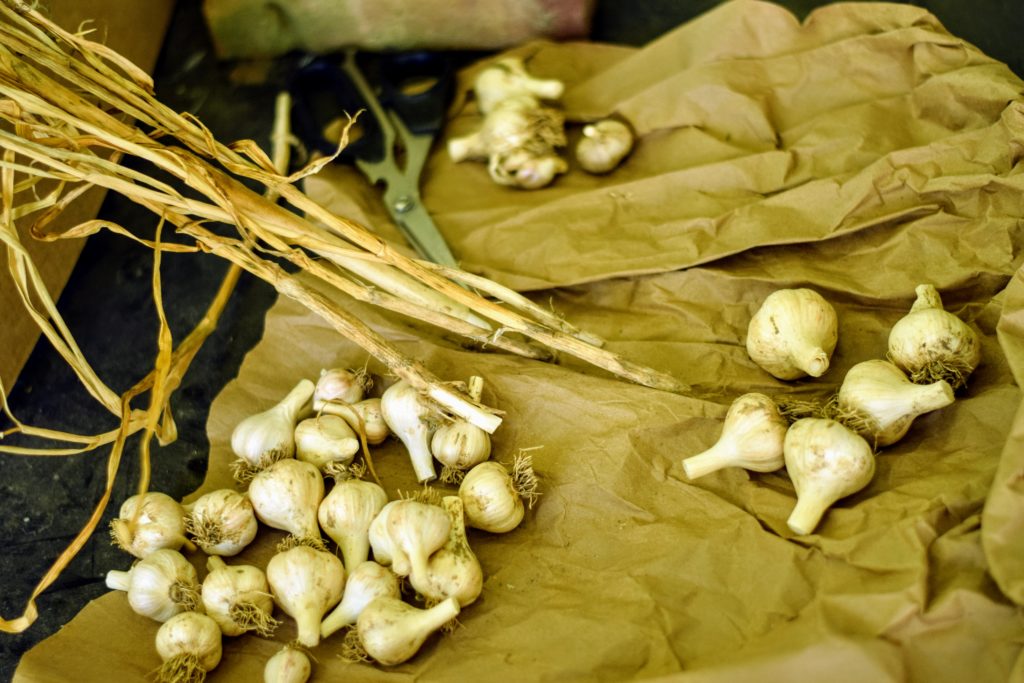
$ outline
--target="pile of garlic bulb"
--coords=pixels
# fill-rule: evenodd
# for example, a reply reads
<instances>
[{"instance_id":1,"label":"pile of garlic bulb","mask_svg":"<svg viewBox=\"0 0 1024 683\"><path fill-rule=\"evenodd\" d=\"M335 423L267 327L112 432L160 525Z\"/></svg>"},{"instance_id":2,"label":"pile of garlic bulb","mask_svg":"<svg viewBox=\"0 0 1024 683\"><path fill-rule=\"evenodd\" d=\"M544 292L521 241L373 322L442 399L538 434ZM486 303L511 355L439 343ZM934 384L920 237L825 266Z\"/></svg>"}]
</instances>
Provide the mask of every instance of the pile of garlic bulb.
<instances>
[{"instance_id":1,"label":"pile of garlic bulb","mask_svg":"<svg viewBox=\"0 0 1024 683\"><path fill-rule=\"evenodd\" d=\"M309 654L325 640L346 658L392 666L411 659L430 636L450 623L482 593L484 574L466 531L470 527L500 534L518 527L537 492L530 457L520 453L510 469L491 459L490 435L467 423L449 417L401 380L371 399L365 395L372 385L360 371L325 369L316 383L303 378L279 403L240 421L230 441L240 464L235 468L247 490L224 489L209 491L185 507L165 494L152 492L126 500L111 528L116 543L139 559L129 570L108 572L107 587L124 591L133 610L163 624L157 633L156 648L164 663L157 675L160 681L199 681L220 662L222 637L271 637L285 618L295 622L296 638L266 662L265 681L306 681L313 672ZM367 468L353 461L368 443L379 444L391 436L404 444L419 482L437 480L435 457L447 474L448 489L425 488L411 497L390 497L381 485L361 478ZM261 527L288 533L264 567L226 559L240 554L255 540ZM479 402L483 387L482 377L471 377L467 384L470 397ZM403 600L403 581L417 598Z\"/></svg>"},{"instance_id":2,"label":"pile of garlic bulb","mask_svg":"<svg viewBox=\"0 0 1024 683\"><path fill-rule=\"evenodd\" d=\"M944 309L935 287L925 283L915 288L917 298L910 311L893 326L888 339L888 360L874 359L855 364L847 372L837 392L828 402L791 421L771 397L757 392L738 396L727 411L719 439L711 448L681 461L687 478L694 479L726 467L739 467L758 472L770 472L786 467L798 500L786 524L796 535L812 534L831 504L865 488L874 477L877 449L894 444L907 434L915 418L953 404L955 390L962 387L981 359L980 342L973 328ZM778 379L793 380L807 376L820 377L827 371L838 339L838 321L834 309L820 294L809 289L782 289L768 296L750 320L746 344L749 356L760 367Z\"/></svg>"}]
</instances>

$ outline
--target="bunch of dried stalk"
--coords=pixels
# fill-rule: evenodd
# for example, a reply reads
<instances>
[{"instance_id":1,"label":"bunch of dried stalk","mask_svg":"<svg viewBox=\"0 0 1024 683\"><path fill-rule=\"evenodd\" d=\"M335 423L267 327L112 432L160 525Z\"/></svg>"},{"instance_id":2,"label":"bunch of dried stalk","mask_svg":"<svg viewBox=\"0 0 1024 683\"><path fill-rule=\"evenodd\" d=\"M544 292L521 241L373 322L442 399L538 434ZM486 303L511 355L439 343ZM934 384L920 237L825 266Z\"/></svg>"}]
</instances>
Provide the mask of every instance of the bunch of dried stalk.
<instances>
[{"instance_id":1,"label":"bunch of dried stalk","mask_svg":"<svg viewBox=\"0 0 1024 683\"><path fill-rule=\"evenodd\" d=\"M155 98L150 78L119 54L87 38L88 31L68 32L18 0L0 0L0 115L9 125L0 129L0 239L9 257L10 271L26 310L92 396L121 421L117 429L94 435L79 435L23 424L13 414L0 384L0 405L14 426L0 436L16 433L67 444L63 449L0 445L0 453L55 456L82 453L111 443L106 489L85 526L39 582L20 618L0 621L0 631L21 632L37 618L36 598L55 580L94 531L108 503L128 436L142 431L140 492L148 489L150 444L154 435L163 444L176 438L168 402L202 343L211 334L241 272L249 272L305 306L453 414L491 432L501 423L500 415L432 375L420 362L404 356L378 333L346 311L343 302L347 296L456 332L476 344L542 360L560 353L571 355L633 382L668 391L686 391L675 379L601 349L601 342L520 295L480 276L409 258L361 225L326 211L302 193L295 184L332 160L323 158L288 176L284 130L275 135L275 163L251 141L222 144L193 116L172 111ZM95 374L60 315L14 225L18 219L31 220L31 236L44 240L81 237L105 228L146 244L154 253L153 295L159 320L158 351L152 371L120 397ZM163 251L210 253L233 264L200 324L176 346L163 313L159 260ZM102 186L150 209L161 218L152 239L138 238L124 227L96 219L56 235L47 231L54 218L90 186ZM171 185L123 163L134 156L190 188L188 196ZM161 240L168 222L179 235L172 243ZM149 406L137 409L132 403L148 392ZM285 262L297 266L302 277L286 272Z\"/></svg>"}]
</instances>

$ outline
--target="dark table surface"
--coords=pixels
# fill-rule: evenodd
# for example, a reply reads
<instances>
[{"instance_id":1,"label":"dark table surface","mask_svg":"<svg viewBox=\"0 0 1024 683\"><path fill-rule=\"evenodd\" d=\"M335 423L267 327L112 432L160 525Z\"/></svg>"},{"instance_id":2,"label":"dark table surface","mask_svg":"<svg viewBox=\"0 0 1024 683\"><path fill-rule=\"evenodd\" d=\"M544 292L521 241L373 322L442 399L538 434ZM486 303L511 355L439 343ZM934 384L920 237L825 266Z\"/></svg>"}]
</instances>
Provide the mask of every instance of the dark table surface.
<instances>
[{"instance_id":1,"label":"dark table surface","mask_svg":"<svg viewBox=\"0 0 1024 683\"><path fill-rule=\"evenodd\" d=\"M0 575L4 588L0 596L0 615L9 619L21 614L35 584L84 524L105 486L106 448L90 454L59 458L1 457L0 466ZM152 253L130 241L104 233L89 239L58 306L96 372L116 391L125 391L151 368L155 353L156 317L151 296ZM200 485L206 469L207 449L205 422L211 401L235 375L245 353L261 338L264 315L276 296L268 286L244 274L215 332L206 343L171 402L180 434L176 442L154 450L152 487L180 499ZM196 113L221 141L250 138L268 150L275 89L272 85L242 86L230 78L232 65L217 62L212 53L197 2L179 2L155 74L158 96L174 109ZM112 503L96 533L51 588L38 600L39 618L25 634L0 636L0 680L10 680L22 653L71 619L88 601L106 592L104 577L107 570L127 568L131 558L110 544L106 526L122 500L133 494L138 483L137 438L130 442L116 481ZM112 417L86 395L71 372L46 344L38 344L8 399L22 422L80 433L95 433L116 427ZM1018 37L1024 33L1024 16L1015 0L984 0L972 4L956 0L914 2L934 12L949 30L1024 74L1024 53ZM633 0L598 0L593 25L592 39L639 46L717 4L716 0ZM176 339L180 339L200 320L227 267L215 257L167 254L162 267L166 312ZM120 224L151 230L156 221L152 214L113 194L106 199L100 214ZM824 2L791 0L782 3L800 16Z\"/></svg>"}]
</instances>

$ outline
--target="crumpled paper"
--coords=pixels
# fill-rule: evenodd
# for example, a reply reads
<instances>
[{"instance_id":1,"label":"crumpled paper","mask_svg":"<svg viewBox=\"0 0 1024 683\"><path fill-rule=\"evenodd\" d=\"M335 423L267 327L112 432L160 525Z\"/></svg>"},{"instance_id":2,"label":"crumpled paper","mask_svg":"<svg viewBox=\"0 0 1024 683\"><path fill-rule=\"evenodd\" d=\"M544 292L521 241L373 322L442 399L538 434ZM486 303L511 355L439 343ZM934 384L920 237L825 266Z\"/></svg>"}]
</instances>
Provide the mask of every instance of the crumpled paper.
<instances>
[{"instance_id":1,"label":"crumpled paper","mask_svg":"<svg viewBox=\"0 0 1024 683\"><path fill-rule=\"evenodd\" d=\"M485 377L484 402L506 412L492 442L499 461L529 448L544 492L520 528L506 535L470 534L486 575L482 597L464 611L454 634L431 638L414 660L392 669L341 663L335 638L316 648L315 679L377 680L700 681L1008 681L1024 677L1024 421L1019 380L1024 374L1024 278L1021 268L1023 83L1006 68L947 32L928 12L906 5L844 3L818 9L802 23L777 5L745 1L727 3L641 49L585 44L531 44L520 49L535 74L567 81L565 107L572 123L617 113L640 133L636 152L611 176L589 177L574 166L549 189L522 193L491 184L481 164L452 164L440 147L428 162L424 199L464 267L529 292L631 359L671 373L694 389L687 397L626 384L569 358L553 364L466 350L446 333L355 304L352 309L443 378ZM813 399L835 392L849 366L885 355L888 331L909 309L917 283L936 284L947 306L982 335L983 361L953 405L917 419L906 438L880 451L872 484L833 506L813 535L795 537L785 524L796 498L785 471L761 474L731 468L689 482L680 461L714 444L730 400L748 391ZM210 409L210 473L201 491L230 485L228 436L238 420L278 400L297 380L336 365L384 369L295 303L282 300L268 314L265 336ZM40 681L137 679L160 664L151 644L158 625L131 612L122 594L111 594L92 603L58 634L24 656L16 681ZM751 362L743 349L748 320L770 291L811 286L833 303L839 316L839 342L825 377L791 382L776 381ZM251 637L226 639L224 660L209 681L258 680L265 660L295 633L289 621L272 641ZM393 230L367 186L339 169L340 186L320 178L308 190L352 217ZM417 488L401 446L389 439L374 459L391 495ZM460 135L478 122L472 98L458 98L446 136ZM280 533L266 531L238 560L264 566Z\"/></svg>"}]
</instances>

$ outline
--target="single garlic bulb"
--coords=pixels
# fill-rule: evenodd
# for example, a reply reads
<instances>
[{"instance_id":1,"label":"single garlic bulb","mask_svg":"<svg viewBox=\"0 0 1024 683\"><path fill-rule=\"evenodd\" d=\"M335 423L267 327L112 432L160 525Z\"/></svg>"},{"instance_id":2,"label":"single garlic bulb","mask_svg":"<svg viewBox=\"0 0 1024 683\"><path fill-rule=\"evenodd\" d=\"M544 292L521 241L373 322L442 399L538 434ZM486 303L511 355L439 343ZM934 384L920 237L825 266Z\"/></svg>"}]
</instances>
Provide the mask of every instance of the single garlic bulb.
<instances>
[{"instance_id":1,"label":"single garlic bulb","mask_svg":"<svg viewBox=\"0 0 1024 683\"><path fill-rule=\"evenodd\" d=\"M522 59L518 57L505 57L482 70L477 76L474 82L474 92L481 113L488 114L501 102L510 98L527 96L534 99L558 100L564 92L564 83L555 79L540 79L529 75Z\"/></svg>"},{"instance_id":2,"label":"single garlic bulb","mask_svg":"<svg viewBox=\"0 0 1024 683\"><path fill-rule=\"evenodd\" d=\"M375 559L382 564L390 563L394 572L400 576L423 575L426 570L428 557L443 546L449 537L450 525L448 515L438 506L409 499L403 499L387 503L370 526L369 536Z\"/></svg>"},{"instance_id":3,"label":"single garlic bulb","mask_svg":"<svg viewBox=\"0 0 1024 683\"><path fill-rule=\"evenodd\" d=\"M530 190L543 188L552 183L557 175L567 172L569 168L566 161L552 152L548 152L539 154L520 149L491 155L488 164L488 171L491 178L496 184Z\"/></svg>"},{"instance_id":4,"label":"single garlic bulb","mask_svg":"<svg viewBox=\"0 0 1024 683\"><path fill-rule=\"evenodd\" d=\"M387 493L376 483L355 479L348 479L337 483L321 502L318 511L318 518L321 528L337 545L342 554L345 567L350 570L368 560L370 545L368 535L369 527L387 502Z\"/></svg>"},{"instance_id":5,"label":"single garlic bulb","mask_svg":"<svg viewBox=\"0 0 1024 683\"><path fill-rule=\"evenodd\" d=\"M946 381L955 389L964 386L968 377L981 361L981 348L978 336L970 326L944 309L940 296L935 287L928 283L916 286L917 297L909 313L895 324L890 332L888 343L889 358L899 367L908 373L913 382L926 383L942 380Z\"/></svg>"},{"instance_id":6,"label":"single garlic bulb","mask_svg":"<svg viewBox=\"0 0 1024 683\"><path fill-rule=\"evenodd\" d=\"M311 676L312 668L308 657L302 650L286 645L268 660L264 669L264 683L306 683Z\"/></svg>"},{"instance_id":7,"label":"single garlic bulb","mask_svg":"<svg viewBox=\"0 0 1024 683\"><path fill-rule=\"evenodd\" d=\"M373 561L365 561L352 569L347 579L342 600L338 605L322 622L320 628L321 638L326 638L343 627L355 624L363 609L373 600L379 597L400 598L400 589L397 575L388 569Z\"/></svg>"},{"instance_id":8,"label":"single garlic bulb","mask_svg":"<svg viewBox=\"0 0 1024 683\"><path fill-rule=\"evenodd\" d=\"M345 580L345 571L340 560L331 553L301 545L276 554L267 564L266 575L275 601L282 610L296 621L298 629L297 641L305 647L316 647L320 638L320 624L324 614L338 603L342 597Z\"/></svg>"},{"instance_id":9,"label":"single garlic bulb","mask_svg":"<svg viewBox=\"0 0 1024 683\"><path fill-rule=\"evenodd\" d=\"M315 387L313 398L313 408L318 411L322 409L325 404L330 403L352 404L362 400L365 392L372 385L366 372L340 368L322 370Z\"/></svg>"},{"instance_id":10,"label":"single garlic bulb","mask_svg":"<svg viewBox=\"0 0 1024 683\"><path fill-rule=\"evenodd\" d=\"M842 421L873 442L876 447L888 446L902 438L906 434L915 418L925 413L945 407L954 402L954 392L949 383L941 380L928 384L916 384L910 381L898 367L884 360L869 360L853 366L846 375L837 396L837 404L841 414L848 418Z\"/></svg>"},{"instance_id":11,"label":"single garlic bulb","mask_svg":"<svg viewBox=\"0 0 1024 683\"><path fill-rule=\"evenodd\" d=\"M417 592L429 601L437 602L452 597L457 599L462 608L475 601L482 591L483 581L483 572L479 561L469 545L464 522L464 507L460 496L445 496L442 501L442 506L449 517L451 526L448 540L443 547L432 554L429 558L426 570L422 575L414 573L410 576L410 583Z\"/></svg>"},{"instance_id":12,"label":"single garlic bulb","mask_svg":"<svg viewBox=\"0 0 1024 683\"><path fill-rule=\"evenodd\" d=\"M406 447L418 481L422 483L435 479L436 474L429 446L431 436L439 417L437 410L418 390L406 381L402 380L388 388L381 397L381 412L391 431Z\"/></svg>"},{"instance_id":13,"label":"single garlic bulb","mask_svg":"<svg viewBox=\"0 0 1024 683\"><path fill-rule=\"evenodd\" d=\"M607 119L585 126L582 131L582 136L576 146L575 155L582 169L592 174L601 174L609 172L618 166L633 148L633 133L627 125L614 119Z\"/></svg>"},{"instance_id":14,"label":"single garlic bulb","mask_svg":"<svg viewBox=\"0 0 1024 683\"><path fill-rule=\"evenodd\" d=\"M197 609L200 604L200 586L197 573L192 564L176 550L160 549L140 560L127 571L110 570L106 576L106 587L116 590L126 591L129 604L134 612L163 623L178 613Z\"/></svg>"},{"instance_id":15,"label":"single garlic bulb","mask_svg":"<svg viewBox=\"0 0 1024 683\"><path fill-rule=\"evenodd\" d=\"M245 495L231 489L218 489L203 495L187 506L186 527L198 546L208 555L233 556L237 554L255 539L258 528L258 523L251 504Z\"/></svg>"},{"instance_id":16,"label":"single garlic bulb","mask_svg":"<svg viewBox=\"0 0 1024 683\"><path fill-rule=\"evenodd\" d=\"M832 353L836 345L838 324L835 310L822 296L810 289L781 289L769 295L749 323L746 346L750 358L762 368L779 379L790 380L805 376L820 377L827 371Z\"/></svg>"},{"instance_id":17,"label":"single garlic bulb","mask_svg":"<svg viewBox=\"0 0 1024 683\"><path fill-rule=\"evenodd\" d=\"M318 468L312 464L289 458L275 462L255 475L250 483L248 495L256 515L261 522L273 528L287 531L298 539L321 543L317 515L317 511L324 495L324 481Z\"/></svg>"},{"instance_id":18,"label":"single garlic bulb","mask_svg":"<svg viewBox=\"0 0 1024 683\"><path fill-rule=\"evenodd\" d=\"M407 604L396 598L380 597L370 602L364 609L357 620L356 627L359 640L367 654L382 665L391 666L405 662L416 654L427 637L453 620L460 612L459 602L454 598L449 598L428 609L422 610Z\"/></svg>"},{"instance_id":19,"label":"single garlic bulb","mask_svg":"<svg viewBox=\"0 0 1024 683\"><path fill-rule=\"evenodd\" d=\"M184 612L171 618L160 627L156 635L156 650L164 663L157 673L157 678L160 683L186 683L203 681L206 673L217 667L222 657L222 633L216 622L205 614L194 612Z\"/></svg>"},{"instance_id":20,"label":"single garlic bulb","mask_svg":"<svg viewBox=\"0 0 1024 683\"><path fill-rule=\"evenodd\" d=\"M350 405L344 404L327 403L322 406L322 413L340 417L346 421L351 429L357 434L362 434L369 445L377 445L383 442L390 435L390 431L381 411L381 398L369 398Z\"/></svg>"},{"instance_id":21,"label":"single garlic bulb","mask_svg":"<svg viewBox=\"0 0 1024 683\"><path fill-rule=\"evenodd\" d=\"M349 463L360 448L360 441L345 419L328 414L303 420L295 427L295 456L298 460L310 463L322 470L330 463Z\"/></svg>"},{"instance_id":22,"label":"single garlic bulb","mask_svg":"<svg viewBox=\"0 0 1024 683\"><path fill-rule=\"evenodd\" d=\"M501 464L493 461L483 462L469 470L459 487L458 495L463 500L466 523L471 527L494 533L506 533L519 525L525 514L524 499L531 504L536 494L536 479L528 456L520 456L514 461L512 474Z\"/></svg>"},{"instance_id":23,"label":"single garlic bulb","mask_svg":"<svg viewBox=\"0 0 1024 683\"><path fill-rule=\"evenodd\" d=\"M305 413L315 390L315 386L310 380L302 379L282 401L267 410L244 419L234 428L231 439L231 446L233 451L247 467L257 470L261 469L282 458L291 458L294 454L294 429L296 424Z\"/></svg>"},{"instance_id":24,"label":"single garlic bulb","mask_svg":"<svg viewBox=\"0 0 1024 683\"><path fill-rule=\"evenodd\" d=\"M270 637L278 623L273 617L273 601L265 574L260 568L250 565L227 565L220 557L214 556L207 560L208 573L202 584L202 601L206 613L216 621L225 636L237 636L249 631L254 631L261 636Z\"/></svg>"},{"instance_id":25,"label":"single garlic bulb","mask_svg":"<svg viewBox=\"0 0 1024 683\"><path fill-rule=\"evenodd\" d=\"M432 436L430 446L433 456L449 471L459 471L466 470L488 459L491 452L491 442L489 434L482 429L462 419L456 419L439 427ZM468 383L468 396L475 402L479 402L482 394L483 380L480 376L472 376ZM446 481L446 473L442 471L442 481Z\"/></svg>"},{"instance_id":26,"label":"single garlic bulb","mask_svg":"<svg viewBox=\"0 0 1024 683\"><path fill-rule=\"evenodd\" d=\"M731 404L724 421L721 435L715 445L701 453L684 459L682 464L689 479L695 479L725 467L739 467L760 472L767 472L779 469L784 466L783 445L788 425L772 398L759 393L749 393L740 396Z\"/></svg>"},{"instance_id":27,"label":"single garlic bulb","mask_svg":"<svg viewBox=\"0 0 1024 683\"><path fill-rule=\"evenodd\" d=\"M179 503L168 495L158 492L148 492L144 494L132 496L124 501L119 511L119 518L111 521L111 536L114 544L138 558L143 558L157 550L166 548L177 550L185 546L193 550L185 535L185 511Z\"/></svg>"},{"instance_id":28,"label":"single garlic bulb","mask_svg":"<svg viewBox=\"0 0 1024 683\"><path fill-rule=\"evenodd\" d=\"M817 418L804 418L793 423L786 434L784 445L785 464L797 494L797 504L787 522L793 532L803 535L813 532L827 508L840 499L861 490L870 482L875 470L875 458L871 448L862 437L834 420Z\"/></svg>"}]
</instances>

